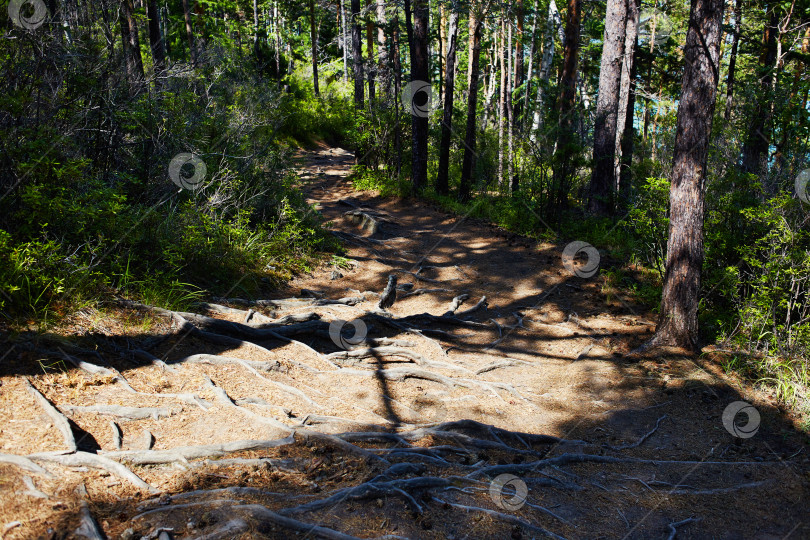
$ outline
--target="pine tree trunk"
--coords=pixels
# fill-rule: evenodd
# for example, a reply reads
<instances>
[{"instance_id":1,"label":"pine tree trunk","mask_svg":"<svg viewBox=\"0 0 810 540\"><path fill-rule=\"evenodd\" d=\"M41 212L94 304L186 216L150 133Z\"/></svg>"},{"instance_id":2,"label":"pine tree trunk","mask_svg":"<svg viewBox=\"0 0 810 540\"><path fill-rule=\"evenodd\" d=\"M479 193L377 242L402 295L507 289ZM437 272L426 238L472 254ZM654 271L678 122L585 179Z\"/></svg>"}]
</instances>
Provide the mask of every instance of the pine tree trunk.
<instances>
[{"instance_id":1,"label":"pine tree trunk","mask_svg":"<svg viewBox=\"0 0 810 540\"><path fill-rule=\"evenodd\" d=\"M615 145L614 176L616 184L615 188L616 194L620 191L622 156L622 142L625 132L625 125L629 103L634 70L633 64L638 31L640 0L628 0L625 33L624 50L622 60L620 83Z\"/></svg>"},{"instance_id":2,"label":"pine tree trunk","mask_svg":"<svg viewBox=\"0 0 810 540\"><path fill-rule=\"evenodd\" d=\"M621 145L621 166L619 178L619 204L623 213L627 208L631 197L632 166L635 132L634 126L636 95L636 81L638 54L638 34L636 31L636 37L633 49L635 52L631 64L629 92L623 131L620 143Z\"/></svg>"},{"instance_id":3,"label":"pine tree trunk","mask_svg":"<svg viewBox=\"0 0 810 540\"><path fill-rule=\"evenodd\" d=\"M157 81L157 74L165 69L166 61L166 52L164 44L164 39L161 30L160 17L157 5L157 0L147 0L147 12L151 51L152 51L155 74Z\"/></svg>"},{"instance_id":4,"label":"pine tree trunk","mask_svg":"<svg viewBox=\"0 0 810 540\"><path fill-rule=\"evenodd\" d=\"M713 113L719 75L717 70L724 4L724 0L692 0L690 18L684 53L685 68L677 116L670 198L670 221L665 274L659 321L655 336L647 346L665 345L697 350L699 338L698 313L701 273L704 255L703 230L706 168Z\"/></svg>"},{"instance_id":5,"label":"pine tree trunk","mask_svg":"<svg viewBox=\"0 0 810 540\"><path fill-rule=\"evenodd\" d=\"M588 209L598 215L607 215L613 213L613 200L615 180L615 147L623 52L624 48L627 11L627 0L608 0L607 10L602 52L596 113L594 124L593 167L589 190Z\"/></svg>"},{"instance_id":6,"label":"pine tree trunk","mask_svg":"<svg viewBox=\"0 0 810 540\"><path fill-rule=\"evenodd\" d=\"M524 0L517 0L516 9L516 27L517 31L515 35L514 44L514 75L512 79L512 88L516 89L520 87L524 80L525 67L524 52L524 22L525 17L524 12ZM520 100L516 106L510 96L510 105L512 108L512 114L515 115L515 107L520 108Z\"/></svg>"},{"instance_id":7,"label":"pine tree trunk","mask_svg":"<svg viewBox=\"0 0 810 540\"><path fill-rule=\"evenodd\" d=\"M506 104L508 141L507 159L508 181L511 193L517 192L518 186L517 178L514 172L514 112L512 96L514 88L515 82L514 74L516 69L514 66L516 60L513 56L513 32L512 25L509 23L507 54L507 65Z\"/></svg>"},{"instance_id":8,"label":"pine tree trunk","mask_svg":"<svg viewBox=\"0 0 810 540\"><path fill-rule=\"evenodd\" d=\"M313 80L314 92L316 96L320 96L318 73L318 40L316 24L315 9L315 4L314 0L309 0L310 35L311 43L312 66L313 72Z\"/></svg>"},{"instance_id":9,"label":"pine tree trunk","mask_svg":"<svg viewBox=\"0 0 810 540\"><path fill-rule=\"evenodd\" d=\"M439 97L442 102L444 101L443 88L446 76L447 51L447 47L445 31L448 23L444 3L440 2L439 5L439 17L437 21L438 25L439 51L438 61L439 65Z\"/></svg>"},{"instance_id":10,"label":"pine tree trunk","mask_svg":"<svg viewBox=\"0 0 810 540\"><path fill-rule=\"evenodd\" d=\"M413 42L411 52L411 82L419 81L430 84L428 57L428 20L429 14L427 0L414 0L413 4L414 12ZM412 114L412 134L413 138L412 159L412 188L414 192L418 192L427 185L428 137L428 119L426 114ZM428 98L425 92L419 92L414 98L420 105L422 99Z\"/></svg>"},{"instance_id":11,"label":"pine tree trunk","mask_svg":"<svg viewBox=\"0 0 810 540\"><path fill-rule=\"evenodd\" d=\"M366 74L369 92L368 101L369 110L373 110L376 91L375 90L375 80L376 74L374 48L374 25L369 19L366 24L366 48L368 56L368 60ZM372 6L377 3L373 0L367 0L366 5L366 9L370 10Z\"/></svg>"},{"instance_id":12,"label":"pine tree trunk","mask_svg":"<svg viewBox=\"0 0 810 540\"><path fill-rule=\"evenodd\" d=\"M757 174L766 167L770 140L770 129L772 118L770 105L772 85L774 81L777 56L777 27L779 20L775 6L769 6L769 21L764 31L763 38L763 48L760 58L759 83L759 90L757 98L757 107L755 107L745 143L742 150L743 157L742 168L744 172Z\"/></svg>"},{"instance_id":13,"label":"pine tree trunk","mask_svg":"<svg viewBox=\"0 0 810 540\"><path fill-rule=\"evenodd\" d=\"M362 109L364 105L364 86L363 69L362 46L362 36L359 18L360 14L360 0L351 0L351 21L353 68L354 82L354 104L356 109Z\"/></svg>"},{"instance_id":14,"label":"pine tree trunk","mask_svg":"<svg viewBox=\"0 0 810 540\"><path fill-rule=\"evenodd\" d=\"M196 66L198 62L195 46L195 43L189 5L189 0L182 0L182 5L183 11L187 42L189 49L189 58L192 66Z\"/></svg>"},{"instance_id":15,"label":"pine tree trunk","mask_svg":"<svg viewBox=\"0 0 810 540\"><path fill-rule=\"evenodd\" d=\"M527 68L526 83L524 90L523 103L523 115L524 119L521 125L525 126L526 122L525 118L529 112L529 97L531 84L531 80L533 73L533 68L536 43L536 35L538 15L538 0L534 0L534 4L532 22L532 27L530 39L530 51L529 51Z\"/></svg>"},{"instance_id":16,"label":"pine tree trunk","mask_svg":"<svg viewBox=\"0 0 810 540\"><path fill-rule=\"evenodd\" d=\"M540 71L532 125L530 132L530 139L533 143L537 141L537 131L542 128L543 120L542 115L543 111L544 93L545 87L548 83L550 76L553 59L554 47L554 36L561 28L561 18L555 0L550 0L543 52Z\"/></svg>"},{"instance_id":17,"label":"pine tree trunk","mask_svg":"<svg viewBox=\"0 0 810 540\"><path fill-rule=\"evenodd\" d=\"M731 52L729 61L727 78L726 99L724 115L724 120L729 121L733 105L733 97L735 82L736 70L736 66L741 28L742 8L742 4L743 0L736 0L734 11L734 32Z\"/></svg>"},{"instance_id":18,"label":"pine tree trunk","mask_svg":"<svg viewBox=\"0 0 810 540\"><path fill-rule=\"evenodd\" d=\"M386 8L386 4L385 0L376 0L376 13L378 29L377 28L378 62L379 62L378 71L382 94L386 100L388 96L391 88L391 78L389 66L389 55L385 31L387 25Z\"/></svg>"},{"instance_id":19,"label":"pine tree trunk","mask_svg":"<svg viewBox=\"0 0 810 540\"><path fill-rule=\"evenodd\" d=\"M338 0L340 3L341 24L343 53L343 81L346 82L348 78L348 36L344 4L345 0Z\"/></svg>"},{"instance_id":20,"label":"pine tree trunk","mask_svg":"<svg viewBox=\"0 0 810 540\"><path fill-rule=\"evenodd\" d=\"M476 128L479 69L481 42L481 16L478 12L478 4L472 4L470 10L470 28L472 53L469 57L469 81L466 126L462 170L458 197L460 201L465 202L470 199L471 186L476 154Z\"/></svg>"},{"instance_id":21,"label":"pine tree trunk","mask_svg":"<svg viewBox=\"0 0 810 540\"><path fill-rule=\"evenodd\" d=\"M392 23L392 36L393 46L391 52L393 58L394 80L395 126L394 132L395 164L397 180L399 180L401 175L401 167L402 145L400 114L401 78L402 73L400 59L400 37L399 28L398 7L395 7L394 17Z\"/></svg>"},{"instance_id":22,"label":"pine tree trunk","mask_svg":"<svg viewBox=\"0 0 810 540\"><path fill-rule=\"evenodd\" d=\"M138 29L134 16L134 8L131 0L123 0L121 4L121 21L120 21L126 59L127 72L131 82L138 82L144 80L144 71L140 48Z\"/></svg>"},{"instance_id":23,"label":"pine tree trunk","mask_svg":"<svg viewBox=\"0 0 810 540\"><path fill-rule=\"evenodd\" d=\"M455 71L453 67L455 63L457 43L459 13L455 8L450 12L447 40L446 57L445 84L443 117L441 129L441 138L440 142L436 189L439 194L445 195L449 194L449 166L450 146L452 135L452 118L454 98Z\"/></svg>"},{"instance_id":24,"label":"pine tree trunk","mask_svg":"<svg viewBox=\"0 0 810 540\"><path fill-rule=\"evenodd\" d=\"M508 68L505 64L505 55L506 41L504 38L504 22L502 18L500 25L500 46L498 47L500 76L498 110L498 181L499 187L503 190L505 186L504 171L504 138L506 119L505 107L507 76Z\"/></svg>"},{"instance_id":25,"label":"pine tree trunk","mask_svg":"<svg viewBox=\"0 0 810 540\"><path fill-rule=\"evenodd\" d=\"M575 151L575 105L579 44L581 25L581 0L568 0L567 5L564 54L561 81L561 89L559 107L559 131L557 143L557 150L559 155L558 164L553 173L555 189L549 196L549 215L554 215L561 209L567 207L567 198L570 181L574 173L573 159Z\"/></svg>"}]
</instances>

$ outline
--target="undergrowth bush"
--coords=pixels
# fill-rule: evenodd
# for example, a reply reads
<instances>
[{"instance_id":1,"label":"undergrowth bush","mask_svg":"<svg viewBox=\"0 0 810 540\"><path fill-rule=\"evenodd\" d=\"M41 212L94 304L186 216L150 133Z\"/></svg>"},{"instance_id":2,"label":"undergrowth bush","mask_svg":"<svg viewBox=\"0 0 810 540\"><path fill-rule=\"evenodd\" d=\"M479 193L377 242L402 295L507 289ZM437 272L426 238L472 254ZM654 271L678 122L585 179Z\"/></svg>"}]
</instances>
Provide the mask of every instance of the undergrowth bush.
<instances>
[{"instance_id":1,"label":"undergrowth bush","mask_svg":"<svg viewBox=\"0 0 810 540\"><path fill-rule=\"evenodd\" d=\"M182 307L208 293L250 295L272 287L297 272L308 270L320 251L335 249L333 241L320 228L320 216L307 206L292 173L288 140L295 140L306 130L337 136L346 113L340 97L315 98L307 86L289 78L293 91L283 95L276 83L255 72L233 48L222 47L194 69L178 63L158 80L134 81L122 78L121 57L78 39L69 45L62 41L0 43L4 111L0 118L0 139L16 142L0 163L0 313L7 317L48 321L83 303L99 301L114 293L173 308ZM208 173L191 189L180 189L168 175L170 161L181 152L191 153L204 163ZM56 89L47 103L30 99L42 87ZM46 69L32 69L44 57L50 59ZM24 71L33 74L28 79L11 76ZM188 165L180 174L189 179ZM98 77L78 77L82 71Z\"/></svg>"}]
</instances>

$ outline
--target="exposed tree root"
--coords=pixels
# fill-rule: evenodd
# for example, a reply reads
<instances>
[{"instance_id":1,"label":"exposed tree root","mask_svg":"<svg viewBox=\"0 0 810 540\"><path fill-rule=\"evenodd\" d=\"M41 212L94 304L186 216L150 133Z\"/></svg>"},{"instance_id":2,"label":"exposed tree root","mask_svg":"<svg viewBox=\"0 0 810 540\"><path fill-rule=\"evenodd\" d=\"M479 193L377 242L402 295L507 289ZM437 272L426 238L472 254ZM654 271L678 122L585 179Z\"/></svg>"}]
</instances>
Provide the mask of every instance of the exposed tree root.
<instances>
[{"instance_id":1,"label":"exposed tree root","mask_svg":"<svg viewBox=\"0 0 810 540\"><path fill-rule=\"evenodd\" d=\"M406 358L421 366L440 368L472 373L469 369L443 362L432 361L417 353L403 348L382 346L362 349L354 349L346 351L340 351L327 355L326 358L332 360L336 360L340 359L344 360L370 358L379 358L389 356L396 356Z\"/></svg>"},{"instance_id":2,"label":"exposed tree root","mask_svg":"<svg viewBox=\"0 0 810 540\"><path fill-rule=\"evenodd\" d=\"M208 445L178 447L167 450L151 450L145 451L131 450L108 452L101 452L104 456L117 461L123 461L137 465L185 463L192 459L214 458L237 452L260 450L288 445L295 442L293 434L281 439L257 440L244 440Z\"/></svg>"},{"instance_id":3,"label":"exposed tree root","mask_svg":"<svg viewBox=\"0 0 810 540\"><path fill-rule=\"evenodd\" d=\"M448 293L453 291L451 289L441 288L419 288L411 291L402 293L398 295L400 299L404 299L413 296L417 296L425 294L442 293Z\"/></svg>"},{"instance_id":4,"label":"exposed tree root","mask_svg":"<svg viewBox=\"0 0 810 540\"><path fill-rule=\"evenodd\" d=\"M73 413L77 412L82 413L94 413L108 416L112 416L127 420L141 420L150 418L157 419L170 416L172 413L169 409L157 407L131 407L115 405L106 405L74 406L64 404L60 406L63 410Z\"/></svg>"},{"instance_id":5,"label":"exposed tree root","mask_svg":"<svg viewBox=\"0 0 810 540\"><path fill-rule=\"evenodd\" d=\"M541 527L532 524L513 515L495 511L487 508L463 505L446 501L433 497L433 500L447 507L451 507L463 510L467 512L480 512L505 522L522 527L530 531L541 534L550 538L561 540L565 540L564 538L556 534Z\"/></svg>"},{"instance_id":6,"label":"exposed tree root","mask_svg":"<svg viewBox=\"0 0 810 540\"><path fill-rule=\"evenodd\" d=\"M32 478L29 476L23 476L23 482L28 490L22 493L30 497L45 499L50 499L50 496L40 490L36 488Z\"/></svg>"},{"instance_id":7,"label":"exposed tree root","mask_svg":"<svg viewBox=\"0 0 810 540\"><path fill-rule=\"evenodd\" d=\"M127 481L136 487L154 493L159 491L148 484L127 468L119 463L103 456L80 451L70 454L65 454L43 453L29 456L31 459L55 463L68 467L88 467L106 470L107 472Z\"/></svg>"},{"instance_id":8,"label":"exposed tree root","mask_svg":"<svg viewBox=\"0 0 810 540\"><path fill-rule=\"evenodd\" d=\"M695 518L691 517L681 521L668 524L668 528L669 534L666 540L675 540L677 533L677 528L685 525L689 523L698 521L700 520Z\"/></svg>"},{"instance_id":9,"label":"exposed tree root","mask_svg":"<svg viewBox=\"0 0 810 540\"><path fill-rule=\"evenodd\" d=\"M258 524L259 532L269 532L268 527L272 528L279 527L315 538L323 538L327 540L359 540L357 537L346 534L324 527L307 523L276 513L261 505L240 505L229 508L229 511L248 516L252 522Z\"/></svg>"},{"instance_id":10,"label":"exposed tree root","mask_svg":"<svg viewBox=\"0 0 810 540\"><path fill-rule=\"evenodd\" d=\"M44 411L52 421L55 427L59 430L63 437L66 446L69 452L75 452L78 448L68 419L55 407L32 385L28 379L24 379L28 392L34 397L38 404Z\"/></svg>"},{"instance_id":11,"label":"exposed tree root","mask_svg":"<svg viewBox=\"0 0 810 540\"><path fill-rule=\"evenodd\" d=\"M11 454L0 453L0 463L4 463L13 465L28 472L42 475L48 477L54 476L47 470L38 465L31 460L23 456Z\"/></svg>"},{"instance_id":12,"label":"exposed tree root","mask_svg":"<svg viewBox=\"0 0 810 540\"><path fill-rule=\"evenodd\" d=\"M245 368L264 383L282 390L301 399L312 406L321 408L323 407L313 400L305 393L297 388L291 386L265 377L258 372L254 366L258 364L261 367L267 367L271 364L253 362L238 358L204 354L197 354L179 360L178 363L195 363L216 365L233 364L239 365Z\"/></svg>"},{"instance_id":13,"label":"exposed tree root","mask_svg":"<svg viewBox=\"0 0 810 540\"><path fill-rule=\"evenodd\" d=\"M237 405L228 395L225 390L215 385L210 378L205 377L205 382L217 397L219 402L225 406L235 410L257 422L266 424L273 427L283 430L287 432L291 432L292 428L276 419L260 415L247 408Z\"/></svg>"},{"instance_id":14,"label":"exposed tree root","mask_svg":"<svg viewBox=\"0 0 810 540\"><path fill-rule=\"evenodd\" d=\"M663 414L656 422L655 427L640 438L634 443L619 446L605 445L612 450L619 451L638 447L642 444L651 436L657 431L659 427L661 422L668 416Z\"/></svg>"}]
</instances>

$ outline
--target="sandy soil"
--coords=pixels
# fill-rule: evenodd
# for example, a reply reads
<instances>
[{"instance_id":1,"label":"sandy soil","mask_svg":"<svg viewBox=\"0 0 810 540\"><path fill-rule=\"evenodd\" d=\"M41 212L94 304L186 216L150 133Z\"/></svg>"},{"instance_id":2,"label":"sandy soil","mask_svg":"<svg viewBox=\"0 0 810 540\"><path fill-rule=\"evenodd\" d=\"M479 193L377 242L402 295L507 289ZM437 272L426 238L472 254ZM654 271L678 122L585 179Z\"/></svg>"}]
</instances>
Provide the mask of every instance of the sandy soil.
<instances>
[{"instance_id":1,"label":"sandy soil","mask_svg":"<svg viewBox=\"0 0 810 540\"><path fill-rule=\"evenodd\" d=\"M324 147L300 154L300 174L308 197L346 243L348 264L327 265L293 281L275 297L363 298L357 304L251 306L269 318L311 312L320 316L318 329L291 336L296 342L265 336L240 344L187 333L169 318L138 307L123 309L115 320L76 316L63 349L25 338L0 350L0 453L27 456L51 474L23 470L0 459L0 533L3 538L76 538L84 505L108 538L156 537L160 527L171 528L176 538L290 538L292 527L260 513L258 507L306 524L302 537L328 537L336 531L357 537L458 538L524 538L554 535L571 538L810 538L810 461L808 439L768 397L724 378L713 351L696 358L671 353L631 361L626 354L650 336L656 319L628 297L606 292L603 277L579 278L562 264L562 247L515 236L484 223L440 212L422 201L386 199L354 191L347 177L353 158L341 149ZM24 377L69 419L79 450L119 460L152 488L152 494L116 472L91 465L63 466L33 453L65 451L65 439L24 382ZM155 451L250 440L285 441L275 446L151 464L117 453L111 420L120 428L123 449L143 450L151 432ZM325 327L363 317L369 339L389 338L367 357L345 358ZM722 423L727 406L745 399L761 416L753 437L735 438ZM163 409L160 414L132 421L75 407L98 405ZM61 374L49 368L63 355L118 371L94 375L71 366ZM379 296L390 274L398 275L398 299L386 313L378 309ZM233 299L227 305L242 312L197 311L215 319L243 323L248 308ZM319 507L295 508L361 484L364 490L343 491ZM362 439L354 433L402 434L406 439ZM452 315L443 318L455 296L470 296ZM169 367L130 353L143 347ZM422 477L446 482L428 489L414 485ZM495 481L503 473L519 496ZM219 361L191 360L197 354L217 355ZM486 305L464 315L485 296ZM433 291L406 296L419 288Z\"/></svg>"}]
</instances>

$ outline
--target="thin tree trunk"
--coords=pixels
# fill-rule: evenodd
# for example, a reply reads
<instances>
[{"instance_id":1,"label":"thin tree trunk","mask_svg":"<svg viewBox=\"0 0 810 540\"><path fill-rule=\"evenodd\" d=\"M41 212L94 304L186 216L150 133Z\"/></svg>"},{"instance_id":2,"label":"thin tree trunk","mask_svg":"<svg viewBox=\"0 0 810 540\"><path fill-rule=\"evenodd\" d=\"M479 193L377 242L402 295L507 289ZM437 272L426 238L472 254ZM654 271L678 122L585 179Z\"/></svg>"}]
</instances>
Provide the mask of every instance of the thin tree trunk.
<instances>
[{"instance_id":1,"label":"thin tree trunk","mask_svg":"<svg viewBox=\"0 0 810 540\"><path fill-rule=\"evenodd\" d=\"M259 17L258 0L253 0L253 16L254 28L253 41L254 55L259 58L260 43L259 38L260 30L259 21Z\"/></svg>"},{"instance_id":2,"label":"thin tree trunk","mask_svg":"<svg viewBox=\"0 0 810 540\"><path fill-rule=\"evenodd\" d=\"M378 67L379 79L385 100L390 92L391 81L389 65L389 54L386 39L385 29L387 25L386 8L386 4L385 0L376 0L376 13L378 29L377 31L378 59L379 65Z\"/></svg>"},{"instance_id":3,"label":"thin tree trunk","mask_svg":"<svg viewBox=\"0 0 810 540\"><path fill-rule=\"evenodd\" d=\"M447 45L446 41L447 37L445 32L448 23L447 19L446 10L443 2L439 2L438 34L440 51L438 59L439 65L439 72L440 76L439 83L439 96L442 101L444 101L443 86L446 76L445 76L447 60Z\"/></svg>"},{"instance_id":4,"label":"thin tree trunk","mask_svg":"<svg viewBox=\"0 0 810 540\"><path fill-rule=\"evenodd\" d=\"M532 27L530 41L530 49L528 58L526 82L523 99L523 117L524 119L522 125L525 126L526 122L525 118L528 114L529 110L529 104L530 84L533 73L533 67L536 43L536 35L538 15L538 0L534 0L533 14L532 19Z\"/></svg>"},{"instance_id":5,"label":"thin tree trunk","mask_svg":"<svg viewBox=\"0 0 810 540\"><path fill-rule=\"evenodd\" d=\"M500 45L498 49L499 58L500 76L498 110L498 178L499 186L502 190L505 186L503 167L504 163L504 138L506 119L506 112L505 108L507 77L508 68L505 63L506 58L505 53L506 44L504 22L502 17L500 24Z\"/></svg>"},{"instance_id":6,"label":"thin tree trunk","mask_svg":"<svg viewBox=\"0 0 810 540\"><path fill-rule=\"evenodd\" d=\"M347 45L349 40L348 38L344 4L345 0L337 0L340 2L341 24L342 25L343 63L344 68L343 71L343 81L346 82L348 77L348 47Z\"/></svg>"},{"instance_id":7,"label":"thin tree trunk","mask_svg":"<svg viewBox=\"0 0 810 540\"><path fill-rule=\"evenodd\" d=\"M524 49L524 22L525 17L524 0L517 0L515 13L516 17L516 33L514 37L514 55L512 85L513 89L517 89L523 84L525 71ZM510 102L513 109L515 107L510 96ZM518 101L517 107L520 107L520 101Z\"/></svg>"},{"instance_id":8,"label":"thin tree trunk","mask_svg":"<svg viewBox=\"0 0 810 540\"><path fill-rule=\"evenodd\" d=\"M134 8L131 0L123 0L121 4L121 28L128 75L131 82L138 82L144 80L144 71L140 48L138 29L134 16Z\"/></svg>"},{"instance_id":9,"label":"thin tree trunk","mask_svg":"<svg viewBox=\"0 0 810 540\"><path fill-rule=\"evenodd\" d=\"M418 82L430 84L428 57L428 9L427 0L413 0L414 14L413 42L411 52L411 83ZM412 187L414 192L418 192L427 185L428 139L428 119L426 114L412 114L412 134L413 138L412 159ZM424 92L420 92L413 98L419 100Z\"/></svg>"},{"instance_id":10,"label":"thin tree trunk","mask_svg":"<svg viewBox=\"0 0 810 540\"><path fill-rule=\"evenodd\" d=\"M602 52L596 113L594 124L593 167L588 200L588 209L598 215L607 215L613 212L613 199L615 180L615 152L620 83L622 68L622 57L624 49L627 11L627 0L608 0Z\"/></svg>"},{"instance_id":11,"label":"thin tree trunk","mask_svg":"<svg viewBox=\"0 0 810 540\"><path fill-rule=\"evenodd\" d=\"M189 0L182 0L182 4L185 26L187 41L189 49L189 58L192 66L196 66L198 62L195 46L195 43L189 5Z\"/></svg>"},{"instance_id":12,"label":"thin tree trunk","mask_svg":"<svg viewBox=\"0 0 810 540\"><path fill-rule=\"evenodd\" d=\"M533 143L537 141L537 132L542 126L543 120L542 115L543 111L544 93L545 87L548 83L550 76L553 59L554 47L554 36L561 28L561 18L555 0L550 0L543 53L539 75L538 85L533 118L532 127L530 131L530 139Z\"/></svg>"},{"instance_id":13,"label":"thin tree trunk","mask_svg":"<svg viewBox=\"0 0 810 540\"><path fill-rule=\"evenodd\" d=\"M561 89L559 107L559 131L557 143L557 150L559 154L558 165L554 171L555 192L549 194L549 212L551 216L561 209L567 207L568 186L574 173L573 158L575 151L575 120L574 116L579 45L581 26L581 0L568 0L566 19L564 52L561 81Z\"/></svg>"},{"instance_id":14,"label":"thin tree trunk","mask_svg":"<svg viewBox=\"0 0 810 540\"><path fill-rule=\"evenodd\" d=\"M458 198L464 203L470 199L471 186L476 154L476 129L479 68L481 41L481 20L482 16L478 11L478 6L476 2L470 8L471 45L472 53L469 57L469 81L467 114L462 171Z\"/></svg>"},{"instance_id":15,"label":"thin tree trunk","mask_svg":"<svg viewBox=\"0 0 810 540\"><path fill-rule=\"evenodd\" d=\"M698 313L701 273L704 255L703 236L706 167L713 114L719 74L717 70L724 4L724 0L692 0L684 57L685 68L677 116L670 198L670 219L664 282L659 321L655 335L647 346L664 345L697 350L699 339Z\"/></svg>"},{"instance_id":16,"label":"thin tree trunk","mask_svg":"<svg viewBox=\"0 0 810 540\"><path fill-rule=\"evenodd\" d=\"M454 99L455 72L454 68L456 55L459 14L455 4L450 13L447 39L446 56L445 84L443 118L441 129L441 138L440 142L436 189L439 194L445 195L449 194L449 164L450 146L452 135L452 118Z\"/></svg>"},{"instance_id":17,"label":"thin tree trunk","mask_svg":"<svg viewBox=\"0 0 810 540\"><path fill-rule=\"evenodd\" d=\"M638 34L636 31L636 37L633 49L635 51L631 64L629 93L622 137L620 142L621 146L621 168L619 174L619 201L622 211L625 211L630 200L630 194L632 178L632 165L634 146L635 131L634 126L636 95L636 84L638 45Z\"/></svg>"},{"instance_id":18,"label":"thin tree trunk","mask_svg":"<svg viewBox=\"0 0 810 540\"><path fill-rule=\"evenodd\" d=\"M757 98L757 102L743 148L742 171L749 173L759 173L766 165L770 141L770 128L772 119L769 96L772 90L772 84L775 79L775 70L777 58L777 28L779 21L775 6L768 6L769 20L763 35L763 49L760 57L759 82L759 90Z\"/></svg>"},{"instance_id":19,"label":"thin tree trunk","mask_svg":"<svg viewBox=\"0 0 810 540\"><path fill-rule=\"evenodd\" d=\"M517 177L514 173L514 140L513 136L514 130L514 112L512 94L514 89L515 81L514 75L515 71L514 65L516 60L513 56L513 29L510 21L508 32L507 65L506 104L508 143L507 160L508 180L512 194L517 191L518 187Z\"/></svg>"},{"instance_id":20,"label":"thin tree trunk","mask_svg":"<svg viewBox=\"0 0 810 540\"><path fill-rule=\"evenodd\" d=\"M393 47L391 53L393 55L395 116L394 145L396 150L395 155L395 163L397 179L399 181L401 174L401 159L402 153L400 111L401 81L400 40L398 10L399 8L395 6L394 17L392 23L392 35Z\"/></svg>"},{"instance_id":21,"label":"thin tree trunk","mask_svg":"<svg viewBox=\"0 0 810 540\"><path fill-rule=\"evenodd\" d=\"M311 41L312 66L313 72L313 80L314 92L316 96L320 96L318 73L318 46L317 42L318 40L316 24L315 9L315 4L314 0L309 0L310 35Z\"/></svg>"},{"instance_id":22,"label":"thin tree trunk","mask_svg":"<svg viewBox=\"0 0 810 540\"><path fill-rule=\"evenodd\" d=\"M374 25L369 19L366 24L366 46L368 58L366 73L368 84L368 88L369 92L368 101L369 110L373 110L375 95L375 80L376 74L374 48ZM370 10L372 5L376 5L376 0L366 0L366 9Z\"/></svg>"},{"instance_id":23,"label":"thin tree trunk","mask_svg":"<svg viewBox=\"0 0 810 540\"><path fill-rule=\"evenodd\" d=\"M622 156L622 141L625 131L625 124L628 114L628 105L630 100L631 86L633 82L633 67L635 48L637 39L639 15L640 0L628 0L625 30L624 53L623 51L619 91L620 91L618 106L615 146L615 168L616 194L620 191Z\"/></svg>"},{"instance_id":24,"label":"thin tree trunk","mask_svg":"<svg viewBox=\"0 0 810 540\"><path fill-rule=\"evenodd\" d=\"M154 68L157 81L157 73L161 72L165 69L166 61L166 52L164 44L164 39L161 30L159 11L157 5L157 0L147 0L147 10L150 44L153 58Z\"/></svg>"},{"instance_id":25,"label":"thin tree trunk","mask_svg":"<svg viewBox=\"0 0 810 540\"><path fill-rule=\"evenodd\" d=\"M736 65L741 28L742 10L742 4L743 0L736 0L734 11L734 32L731 52L729 62L727 78L726 98L724 118L727 122L730 118L733 104L733 96L735 83Z\"/></svg>"},{"instance_id":26,"label":"thin tree trunk","mask_svg":"<svg viewBox=\"0 0 810 540\"><path fill-rule=\"evenodd\" d=\"M353 68L354 80L354 102L356 110L362 109L365 101L364 96L363 62L362 53L362 36L359 18L360 14L360 0L351 0L351 21Z\"/></svg>"}]
</instances>

